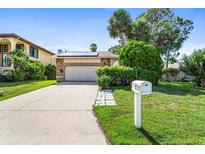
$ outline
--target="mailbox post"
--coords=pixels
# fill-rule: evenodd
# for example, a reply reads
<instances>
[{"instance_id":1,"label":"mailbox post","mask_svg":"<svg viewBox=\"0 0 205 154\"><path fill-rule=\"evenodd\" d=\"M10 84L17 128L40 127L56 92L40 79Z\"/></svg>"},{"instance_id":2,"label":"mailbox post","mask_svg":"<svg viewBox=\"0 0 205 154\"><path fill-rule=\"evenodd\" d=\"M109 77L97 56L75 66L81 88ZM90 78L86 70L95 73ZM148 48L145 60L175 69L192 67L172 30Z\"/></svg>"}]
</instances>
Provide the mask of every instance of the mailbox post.
<instances>
[{"instance_id":1,"label":"mailbox post","mask_svg":"<svg viewBox=\"0 0 205 154\"><path fill-rule=\"evenodd\" d=\"M152 83L147 81L136 80L132 82L132 89L134 92L134 123L137 128L141 128L141 95L145 95L153 93L152 92Z\"/></svg>"}]
</instances>

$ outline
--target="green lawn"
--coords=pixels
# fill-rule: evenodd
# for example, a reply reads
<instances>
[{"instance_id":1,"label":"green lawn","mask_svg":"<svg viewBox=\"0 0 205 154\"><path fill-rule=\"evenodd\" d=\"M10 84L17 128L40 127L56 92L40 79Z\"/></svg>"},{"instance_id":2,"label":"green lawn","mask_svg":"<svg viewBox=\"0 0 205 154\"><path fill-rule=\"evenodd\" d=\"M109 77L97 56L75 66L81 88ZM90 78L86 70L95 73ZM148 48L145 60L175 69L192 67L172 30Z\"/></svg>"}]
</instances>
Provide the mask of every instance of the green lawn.
<instances>
[{"instance_id":1,"label":"green lawn","mask_svg":"<svg viewBox=\"0 0 205 154\"><path fill-rule=\"evenodd\" d=\"M46 80L42 81L33 81L17 82L0 82L0 90L3 90L4 91L4 95L2 96L0 96L0 101L3 100L19 95L32 91L57 83L56 80Z\"/></svg>"},{"instance_id":2,"label":"green lawn","mask_svg":"<svg viewBox=\"0 0 205 154\"><path fill-rule=\"evenodd\" d=\"M130 87L123 87L113 88L113 93L117 104L116 106L94 107L94 111L100 123L108 138L112 144L205 144L205 89L198 89L192 87L191 83L163 83L153 87L153 94L149 95L142 96L142 129L135 128L133 120L133 93L130 89Z\"/></svg>"}]
</instances>

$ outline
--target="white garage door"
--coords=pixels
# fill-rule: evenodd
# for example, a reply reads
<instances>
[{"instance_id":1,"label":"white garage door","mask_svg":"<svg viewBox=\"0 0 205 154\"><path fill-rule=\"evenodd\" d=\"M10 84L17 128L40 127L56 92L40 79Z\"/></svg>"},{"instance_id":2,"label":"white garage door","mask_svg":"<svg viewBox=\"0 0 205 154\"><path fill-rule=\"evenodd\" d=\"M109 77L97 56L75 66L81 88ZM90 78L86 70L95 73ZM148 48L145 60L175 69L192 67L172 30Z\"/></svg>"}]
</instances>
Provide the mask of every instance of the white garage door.
<instances>
[{"instance_id":1,"label":"white garage door","mask_svg":"<svg viewBox=\"0 0 205 154\"><path fill-rule=\"evenodd\" d=\"M65 69L65 80L68 81L96 81L97 77L95 70L97 68L94 66L67 66Z\"/></svg>"}]
</instances>

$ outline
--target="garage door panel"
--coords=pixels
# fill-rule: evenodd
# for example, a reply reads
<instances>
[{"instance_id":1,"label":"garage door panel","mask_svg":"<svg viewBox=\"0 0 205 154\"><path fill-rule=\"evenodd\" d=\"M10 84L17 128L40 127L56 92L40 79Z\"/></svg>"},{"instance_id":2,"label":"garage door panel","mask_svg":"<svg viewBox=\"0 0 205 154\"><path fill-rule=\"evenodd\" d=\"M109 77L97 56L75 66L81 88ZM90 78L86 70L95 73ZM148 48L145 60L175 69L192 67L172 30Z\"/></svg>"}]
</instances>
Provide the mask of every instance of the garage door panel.
<instances>
[{"instance_id":1,"label":"garage door panel","mask_svg":"<svg viewBox=\"0 0 205 154\"><path fill-rule=\"evenodd\" d=\"M96 81L97 77L95 70L97 68L94 66L69 66L65 68L65 80L68 81Z\"/></svg>"}]
</instances>

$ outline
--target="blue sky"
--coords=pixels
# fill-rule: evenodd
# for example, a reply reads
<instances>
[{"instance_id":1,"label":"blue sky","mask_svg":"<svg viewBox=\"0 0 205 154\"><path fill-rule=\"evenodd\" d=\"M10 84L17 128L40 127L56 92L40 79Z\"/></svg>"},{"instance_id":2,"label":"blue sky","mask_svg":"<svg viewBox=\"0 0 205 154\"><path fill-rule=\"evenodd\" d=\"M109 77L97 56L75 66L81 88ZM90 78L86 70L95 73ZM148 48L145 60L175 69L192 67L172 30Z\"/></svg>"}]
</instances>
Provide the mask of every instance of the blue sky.
<instances>
[{"instance_id":1,"label":"blue sky","mask_svg":"<svg viewBox=\"0 0 205 154\"><path fill-rule=\"evenodd\" d=\"M98 45L98 51L107 51L109 47L118 43L117 39L110 38L107 29L107 22L110 17L115 9L0 9L0 33L9 33L13 32L43 47L55 52L59 49L68 49L72 51L89 51L89 46L93 41ZM180 16L186 19L191 19L194 23L194 30L191 32L190 37L184 44L180 51L182 54L185 53L189 54L195 49L201 48L205 47L205 9L173 9L173 10L177 16ZM133 20L147 9L140 9L136 8L134 9L125 9L130 13Z\"/></svg>"}]
</instances>

